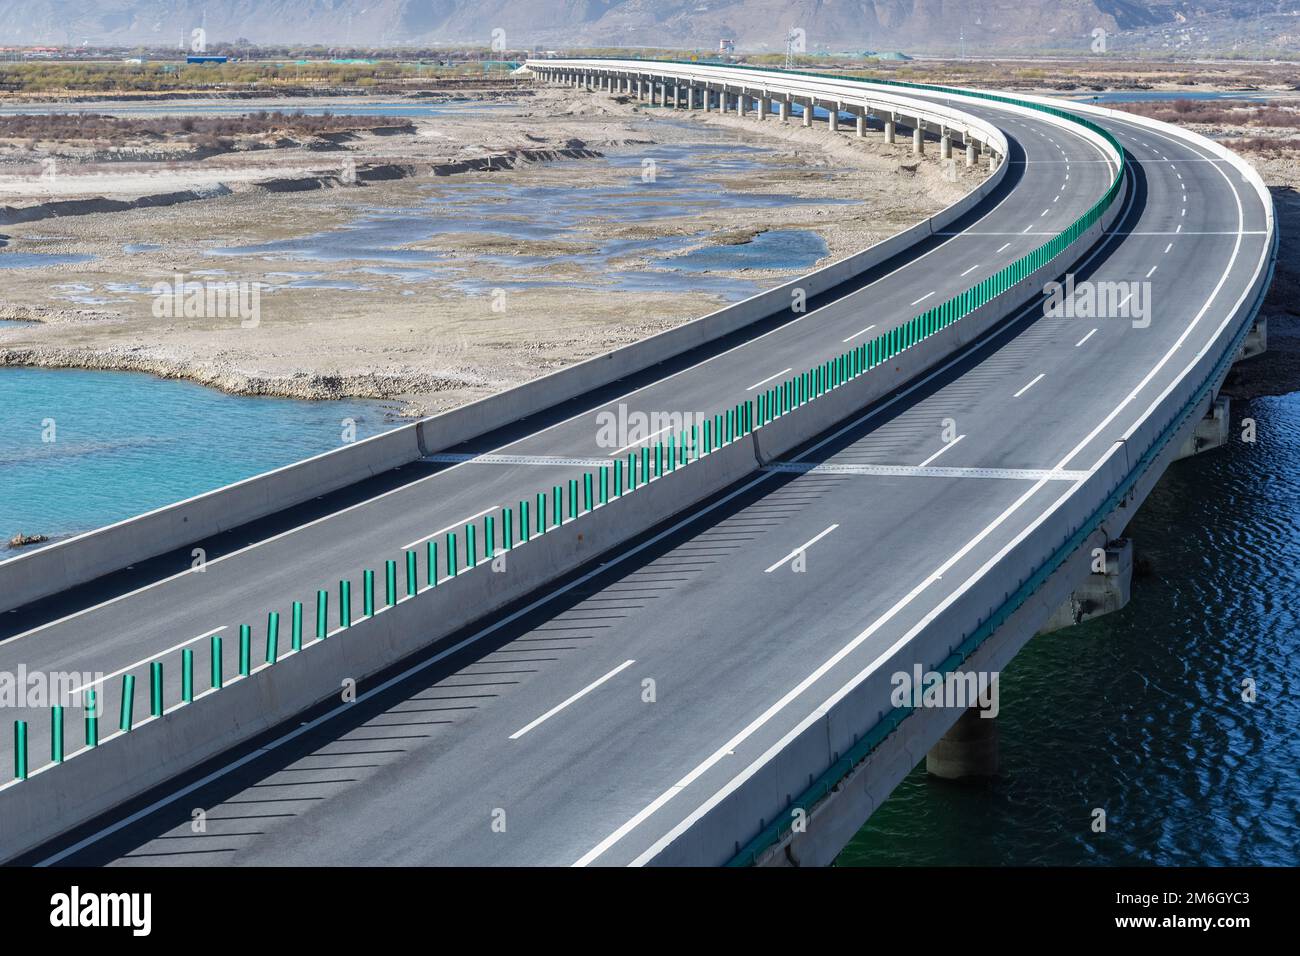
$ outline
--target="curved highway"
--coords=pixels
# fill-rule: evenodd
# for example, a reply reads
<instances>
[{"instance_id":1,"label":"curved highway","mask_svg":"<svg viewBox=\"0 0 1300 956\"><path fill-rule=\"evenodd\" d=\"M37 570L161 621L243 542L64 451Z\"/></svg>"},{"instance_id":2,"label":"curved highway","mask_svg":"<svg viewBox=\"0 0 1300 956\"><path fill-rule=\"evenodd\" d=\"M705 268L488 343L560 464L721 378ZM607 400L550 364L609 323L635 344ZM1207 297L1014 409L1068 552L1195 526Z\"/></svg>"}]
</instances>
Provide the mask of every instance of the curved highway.
<instances>
[{"instance_id":1,"label":"curved highway","mask_svg":"<svg viewBox=\"0 0 1300 956\"><path fill-rule=\"evenodd\" d=\"M628 864L663 859L673 840L772 761L826 704L875 670L911 668L911 641L974 582L996 575L1005 553L1071 496L1202 352L1221 341L1225 324L1269 251L1268 212L1229 164L1201 146L1116 116L1102 119L1127 152L1132 177L1124 211L1110 233L1073 270L1078 281L1141 283L1151 321L1045 317L1035 302L987 339L789 457L537 597L462 634L450 648L366 687L358 703L318 711L35 855L55 862L184 863ZM252 616L354 573L449 527L582 473L586 461L610 457L595 441L594 414L611 408L716 413L762 382L837 356L869 330L873 336L1003 267L1073 222L1107 189L1114 170L1093 142L1061 126L986 104L960 107L996 123L1008 134L1010 170L1000 188L948 231L821 298L805 315L776 319L659 369L455 450L456 455L390 476L209 542L207 571L188 573L189 555L173 555L9 615L0 645L0 668L121 672L167 656L170 677L181 642L232 629ZM190 828L193 807L207 808L206 832Z\"/></svg>"}]
</instances>

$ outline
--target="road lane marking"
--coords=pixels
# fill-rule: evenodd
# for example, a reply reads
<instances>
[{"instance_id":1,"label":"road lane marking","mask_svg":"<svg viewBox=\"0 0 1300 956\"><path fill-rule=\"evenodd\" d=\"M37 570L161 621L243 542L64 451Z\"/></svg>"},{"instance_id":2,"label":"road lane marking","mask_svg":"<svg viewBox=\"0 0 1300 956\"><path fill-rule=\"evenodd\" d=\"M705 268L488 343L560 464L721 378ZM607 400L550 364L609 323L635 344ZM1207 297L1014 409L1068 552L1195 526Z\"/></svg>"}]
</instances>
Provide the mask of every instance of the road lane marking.
<instances>
[{"instance_id":1,"label":"road lane marking","mask_svg":"<svg viewBox=\"0 0 1300 956\"><path fill-rule=\"evenodd\" d=\"M1163 254L1168 254L1168 253L1171 249L1173 244L1171 241L1165 248Z\"/></svg>"},{"instance_id":2,"label":"road lane marking","mask_svg":"<svg viewBox=\"0 0 1300 956\"><path fill-rule=\"evenodd\" d=\"M609 453L608 457L615 457L619 455L623 452L638 446L663 433L670 430L673 426L669 425L637 441L631 443Z\"/></svg>"},{"instance_id":3,"label":"road lane marking","mask_svg":"<svg viewBox=\"0 0 1300 956\"><path fill-rule=\"evenodd\" d=\"M629 659L585 687L511 735L508 739L515 740L520 738L542 723L549 719L635 663L634 659Z\"/></svg>"},{"instance_id":4,"label":"road lane marking","mask_svg":"<svg viewBox=\"0 0 1300 956\"><path fill-rule=\"evenodd\" d=\"M977 264L972 266L960 274L960 277L964 277L979 267L979 265Z\"/></svg>"},{"instance_id":5,"label":"road lane marking","mask_svg":"<svg viewBox=\"0 0 1300 956\"><path fill-rule=\"evenodd\" d=\"M797 556L803 553L814 544L839 527L839 524L833 524L811 539L788 554L780 560L765 569L764 573L771 573Z\"/></svg>"},{"instance_id":6,"label":"road lane marking","mask_svg":"<svg viewBox=\"0 0 1300 956\"><path fill-rule=\"evenodd\" d=\"M935 293L932 289L932 291L928 293L920 298L910 303L911 306L915 306L920 303L933 296Z\"/></svg>"},{"instance_id":7,"label":"road lane marking","mask_svg":"<svg viewBox=\"0 0 1300 956\"><path fill-rule=\"evenodd\" d=\"M788 367L746 388L746 391L752 391L769 382L793 370Z\"/></svg>"},{"instance_id":8,"label":"road lane marking","mask_svg":"<svg viewBox=\"0 0 1300 956\"><path fill-rule=\"evenodd\" d=\"M876 325L872 324L848 337L842 340L843 343L847 343L863 335L867 332L876 327Z\"/></svg>"},{"instance_id":9,"label":"road lane marking","mask_svg":"<svg viewBox=\"0 0 1300 956\"><path fill-rule=\"evenodd\" d=\"M1045 377L1045 373L1041 373L1037 376L1013 395L1014 398L1018 398L1026 392Z\"/></svg>"},{"instance_id":10,"label":"road lane marking","mask_svg":"<svg viewBox=\"0 0 1300 956\"><path fill-rule=\"evenodd\" d=\"M458 530L472 521L498 509L501 505L493 505L477 513L430 534L424 536L412 542L402 546L404 550L409 550L424 542L437 537L442 534Z\"/></svg>"},{"instance_id":11,"label":"road lane marking","mask_svg":"<svg viewBox=\"0 0 1300 956\"><path fill-rule=\"evenodd\" d=\"M129 672L134 669L157 660L171 653L203 639L217 634L227 629L230 625L223 625L204 631L196 636L127 666L72 689L67 694L71 697L84 690L96 686L105 681Z\"/></svg>"},{"instance_id":12,"label":"road lane marking","mask_svg":"<svg viewBox=\"0 0 1300 956\"><path fill-rule=\"evenodd\" d=\"M1076 348L1081 346L1087 342L1099 329L1094 328L1075 344Z\"/></svg>"},{"instance_id":13,"label":"road lane marking","mask_svg":"<svg viewBox=\"0 0 1300 956\"><path fill-rule=\"evenodd\" d=\"M928 466L941 455L962 440L966 435L962 434L953 439L952 441L945 444L936 452L921 463L918 467L923 468Z\"/></svg>"},{"instance_id":14,"label":"road lane marking","mask_svg":"<svg viewBox=\"0 0 1300 956\"><path fill-rule=\"evenodd\" d=\"M1145 278L1149 279L1154 273L1157 270L1158 266L1153 266L1148 272L1145 277Z\"/></svg>"},{"instance_id":15,"label":"road lane marking","mask_svg":"<svg viewBox=\"0 0 1300 956\"><path fill-rule=\"evenodd\" d=\"M1008 248L1011 243L1007 242L997 250L997 253L1001 253L1003 251Z\"/></svg>"},{"instance_id":16,"label":"road lane marking","mask_svg":"<svg viewBox=\"0 0 1300 956\"><path fill-rule=\"evenodd\" d=\"M579 467L583 468L604 467L610 463L604 458L573 457L536 455L513 455L454 453L438 453L426 456L420 460L436 463L462 463L504 465Z\"/></svg>"},{"instance_id":17,"label":"road lane marking","mask_svg":"<svg viewBox=\"0 0 1300 956\"><path fill-rule=\"evenodd\" d=\"M760 470L784 473L876 477L978 478L979 479L1076 481L1088 476L1089 472L1041 469L1022 469L959 467L939 467L829 463L813 464L797 462L774 462Z\"/></svg>"}]
</instances>

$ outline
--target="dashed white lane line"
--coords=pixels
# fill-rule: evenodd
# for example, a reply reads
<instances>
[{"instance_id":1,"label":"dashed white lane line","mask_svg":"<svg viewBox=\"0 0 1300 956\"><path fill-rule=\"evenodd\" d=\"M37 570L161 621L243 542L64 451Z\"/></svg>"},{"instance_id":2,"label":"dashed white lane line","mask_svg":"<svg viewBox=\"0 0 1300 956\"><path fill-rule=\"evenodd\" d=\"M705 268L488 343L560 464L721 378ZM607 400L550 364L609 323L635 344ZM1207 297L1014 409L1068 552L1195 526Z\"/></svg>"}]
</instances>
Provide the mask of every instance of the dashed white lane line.
<instances>
[{"instance_id":1,"label":"dashed white lane line","mask_svg":"<svg viewBox=\"0 0 1300 956\"><path fill-rule=\"evenodd\" d=\"M962 440L966 436L963 434L958 436L946 444L940 449L921 463L918 467L923 468L927 467L941 455Z\"/></svg>"},{"instance_id":2,"label":"dashed white lane line","mask_svg":"<svg viewBox=\"0 0 1300 956\"><path fill-rule=\"evenodd\" d=\"M510 736L509 739L515 740L520 738L545 721L549 719L635 663L635 659L629 659L606 674L591 683L564 701L531 722Z\"/></svg>"},{"instance_id":3,"label":"dashed white lane line","mask_svg":"<svg viewBox=\"0 0 1300 956\"><path fill-rule=\"evenodd\" d=\"M624 446L609 453L608 457L615 457L632 448L638 446L663 433L670 430L673 427L670 425L627 445Z\"/></svg>"},{"instance_id":4,"label":"dashed white lane line","mask_svg":"<svg viewBox=\"0 0 1300 956\"><path fill-rule=\"evenodd\" d=\"M87 689L92 688L108 680L122 675L151 662L156 661L171 653L203 639L217 634L227 629L229 625L221 626L203 631L198 635L142 660L73 688L68 694L69 699L75 699L75 695Z\"/></svg>"},{"instance_id":5,"label":"dashed white lane line","mask_svg":"<svg viewBox=\"0 0 1300 956\"><path fill-rule=\"evenodd\" d=\"M909 305L915 306L929 298L936 293L932 291L914 301Z\"/></svg>"},{"instance_id":6,"label":"dashed white lane line","mask_svg":"<svg viewBox=\"0 0 1300 956\"><path fill-rule=\"evenodd\" d=\"M1171 241L1166 247L1163 254L1167 254L1171 250L1172 246L1173 243Z\"/></svg>"},{"instance_id":7,"label":"dashed white lane line","mask_svg":"<svg viewBox=\"0 0 1300 956\"><path fill-rule=\"evenodd\" d=\"M1047 215L1049 211L1049 208L1045 208L1040 214L1040 218L1041 218Z\"/></svg>"},{"instance_id":8,"label":"dashed white lane line","mask_svg":"<svg viewBox=\"0 0 1300 956\"><path fill-rule=\"evenodd\" d=\"M845 344L863 335L867 332L876 327L874 323L842 340Z\"/></svg>"},{"instance_id":9,"label":"dashed white lane line","mask_svg":"<svg viewBox=\"0 0 1300 956\"><path fill-rule=\"evenodd\" d=\"M1022 232L1022 234L1025 233L1029 232L1033 227L1034 226L1030 225L1025 228Z\"/></svg>"},{"instance_id":10,"label":"dashed white lane line","mask_svg":"<svg viewBox=\"0 0 1300 956\"><path fill-rule=\"evenodd\" d=\"M979 267L979 265L977 264L972 266L960 274L960 277L964 277Z\"/></svg>"},{"instance_id":11,"label":"dashed white lane line","mask_svg":"<svg viewBox=\"0 0 1300 956\"><path fill-rule=\"evenodd\" d=\"M1011 243L1007 242L997 250L995 254L1000 253L1009 247Z\"/></svg>"},{"instance_id":12,"label":"dashed white lane line","mask_svg":"<svg viewBox=\"0 0 1300 956\"><path fill-rule=\"evenodd\" d=\"M500 508L500 505L494 505L451 525L415 540L403 546L403 550L409 550L422 543L445 533L457 530L475 519L483 516Z\"/></svg>"},{"instance_id":13,"label":"dashed white lane line","mask_svg":"<svg viewBox=\"0 0 1300 956\"><path fill-rule=\"evenodd\" d=\"M1081 346L1087 342L1099 329L1094 328L1075 344L1076 348Z\"/></svg>"},{"instance_id":14,"label":"dashed white lane line","mask_svg":"<svg viewBox=\"0 0 1300 956\"><path fill-rule=\"evenodd\" d=\"M752 391L769 382L783 375L792 371L792 368L786 368L746 388L746 391Z\"/></svg>"},{"instance_id":15,"label":"dashed white lane line","mask_svg":"<svg viewBox=\"0 0 1300 956\"><path fill-rule=\"evenodd\" d=\"M1148 272L1145 277L1145 278L1149 279L1153 273L1157 270L1158 266L1153 266Z\"/></svg>"},{"instance_id":16,"label":"dashed white lane line","mask_svg":"<svg viewBox=\"0 0 1300 956\"><path fill-rule=\"evenodd\" d=\"M1037 376L1013 395L1014 398L1018 398L1026 392L1045 377L1045 373L1041 373Z\"/></svg>"},{"instance_id":17,"label":"dashed white lane line","mask_svg":"<svg viewBox=\"0 0 1300 956\"><path fill-rule=\"evenodd\" d=\"M777 562L765 569L764 573L771 573L785 564L797 556L803 553L814 544L838 528L839 524L833 524L802 545L795 549Z\"/></svg>"}]
</instances>

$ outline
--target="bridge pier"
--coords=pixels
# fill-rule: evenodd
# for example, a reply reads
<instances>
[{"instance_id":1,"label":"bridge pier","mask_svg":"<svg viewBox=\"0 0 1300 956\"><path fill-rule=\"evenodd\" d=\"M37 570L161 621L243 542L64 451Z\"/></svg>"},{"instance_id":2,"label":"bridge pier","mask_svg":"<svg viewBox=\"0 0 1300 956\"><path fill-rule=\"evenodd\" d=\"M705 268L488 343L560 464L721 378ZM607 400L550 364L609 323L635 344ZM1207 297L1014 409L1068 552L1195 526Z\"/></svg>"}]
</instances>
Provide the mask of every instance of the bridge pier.
<instances>
[{"instance_id":1,"label":"bridge pier","mask_svg":"<svg viewBox=\"0 0 1300 956\"><path fill-rule=\"evenodd\" d=\"M769 100L766 94L758 98L757 103L757 107L758 119L761 121L767 118L769 111Z\"/></svg>"},{"instance_id":2,"label":"bridge pier","mask_svg":"<svg viewBox=\"0 0 1300 956\"><path fill-rule=\"evenodd\" d=\"M1104 569L1097 570L1101 557L1094 558L1093 571L1074 590L1067 601L1060 606L1037 633L1045 634L1066 628L1121 609L1130 601L1133 566L1133 549L1131 540L1121 538L1109 542L1104 549Z\"/></svg>"},{"instance_id":3,"label":"bridge pier","mask_svg":"<svg viewBox=\"0 0 1300 956\"><path fill-rule=\"evenodd\" d=\"M1251 329L1247 334L1236 360L1239 361L1257 356L1267 351L1267 319L1263 316L1258 316Z\"/></svg>"},{"instance_id":4,"label":"bridge pier","mask_svg":"<svg viewBox=\"0 0 1300 956\"><path fill-rule=\"evenodd\" d=\"M942 133L941 140L941 147L940 158L946 160L952 158L952 139L951 132L945 129Z\"/></svg>"},{"instance_id":5,"label":"bridge pier","mask_svg":"<svg viewBox=\"0 0 1300 956\"><path fill-rule=\"evenodd\" d=\"M789 110L790 105L789 101L784 99L779 101L777 105L778 109L778 118L780 122L787 123L789 119L790 109Z\"/></svg>"},{"instance_id":6,"label":"bridge pier","mask_svg":"<svg viewBox=\"0 0 1300 956\"><path fill-rule=\"evenodd\" d=\"M1221 395L1215 399L1202 419L1198 422L1194 431L1185 441L1174 460L1180 460L1226 445L1229 439L1230 419L1230 399Z\"/></svg>"},{"instance_id":7,"label":"bridge pier","mask_svg":"<svg viewBox=\"0 0 1300 956\"><path fill-rule=\"evenodd\" d=\"M866 137L866 119L865 114L860 113L856 116L855 123L855 130L857 138L861 139Z\"/></svg>"},{"instance_id":8,"label":"bridge pier","mask_svg":"<svg viewBox=\"0 0 1300 956\"><path fill-rule=\"evenodd\" d=\"M965 156L965 166L972 167L977 163L977 151L974 141L968 141L966 145Z\"/></svg>"},{"instance_id":9,"label":"bridge pier","mask_svg":"<svg viewBox=\"0 0 1300 956\"><path fill-rule=\"evenodd\" d=\"M802 121L802 127L809 128L812 126L813 112L813 103L811 99L806 99L803 104Z\"/></svg>"},{"instance_id":10,"label":"bridge pier","mask_svg":"<svg viewBox=\"0 0 1300 956\"><path fill-rule=\"evenodd\" d=\"M828 111L827 127L829 131L833 133L838 132L838 104L831 104L827 107Z\"/></svg>"},{"instance_id":11,"label":"bridge pier","mask_svg":"<svg viewBox=\"0 0 1300 956\"><path fill-rule=\"evenodd\" d=\"M998 741L997 718L981 716L981 711L977 706L966 710L957 721L926 754L926 770L931 775L946 780L967 780L996 776L998 769Z\"/></svg>"},{"instance_id":12,"label":"bridge pier","mask_svg":"<svg viewBox=\"0 0 1300 956\"><path fill-rule=\"evenodd\" d=\"M924 135L920 121L917 122L913 129L913 135L912 154L919 156L924 155Z\"/></svg>"},{"instance_id":13,"label":"bridge pier","mask_svg":"<svg viewBox=\"0 0 1300 956\"><path fill-rule=\"evenodd\" d=\"M887 144L895 144L895 122L892 116L884 122L884 142Z\"/></svg>"}]
</instances>

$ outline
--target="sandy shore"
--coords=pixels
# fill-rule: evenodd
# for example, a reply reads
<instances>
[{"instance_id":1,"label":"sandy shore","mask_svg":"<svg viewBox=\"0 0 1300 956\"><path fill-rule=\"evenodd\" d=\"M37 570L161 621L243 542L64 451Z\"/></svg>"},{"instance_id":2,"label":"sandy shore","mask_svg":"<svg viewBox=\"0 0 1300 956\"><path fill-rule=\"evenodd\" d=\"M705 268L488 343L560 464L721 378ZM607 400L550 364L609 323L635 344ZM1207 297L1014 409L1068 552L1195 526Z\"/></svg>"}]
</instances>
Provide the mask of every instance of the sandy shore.
<instances>
[{"instance_id":1,"label":"sandy shore","mask_svg":"<svg viewBox=\"0 0 1300 956\"><path fill-rule=\"evenodd\" d=\"M768 121L649 109L600 95L541 89L487 111L417 119L413 135L361 135L330 152L293 148L229 155L114 176L105 170L81 170L49 191L9 189L10 205L175 192L219 185L218 195L173 205L66 216L0 227L11 252L94 257L86 261L5 270L0 316L23 324L0 327L0 364L133 370L189 379L232 392L322 399L346 396L392 399L408 414L434 411L476 398L691 319L724 304L722 296L697 293L687 279L672 291L623 291L580 267L581 254L618 242L630 249L604 264L624 275L664 269L664 256L637 252L639 242L680 237L672 257L750 241L770 230L808 230L825 240L824 263L879 241L961 197L985 172L952 165L952 182L936 159L914 162L906 146ZM600 212L537 234L448 231L403 246L412 263L379 263L358 257L292 262L255 252L214 256L211 251L340 231L359 219L477 192L485 215L528 190L616 187L629 181L629 167L565 157L562 150L652 158L677 144L717 144L717 171L705 176L720 192L796 196L809 202L717 209L686 190L672 215L644 219ZM176 276L260 284L260 321L251 329L228 317L158 316L151 288ZM767 287L804 270L739 268L710 273ZM751 171L729 173L725 164L737 144L762 148ZM512 154L512 168L468 166L449 176L430 171L437 166ZM707 147L692 155L692 177L715 167ZM322 179L302 191L283 192L265 182ZM658 159L656 172L671 191L674 162ZM399 169L396 178L366 180L367 169ZM310 273L306 287L291 277Z\"/></svg>"}]
</instances>

